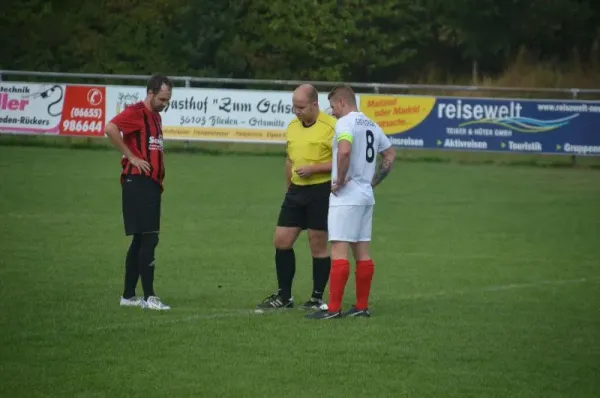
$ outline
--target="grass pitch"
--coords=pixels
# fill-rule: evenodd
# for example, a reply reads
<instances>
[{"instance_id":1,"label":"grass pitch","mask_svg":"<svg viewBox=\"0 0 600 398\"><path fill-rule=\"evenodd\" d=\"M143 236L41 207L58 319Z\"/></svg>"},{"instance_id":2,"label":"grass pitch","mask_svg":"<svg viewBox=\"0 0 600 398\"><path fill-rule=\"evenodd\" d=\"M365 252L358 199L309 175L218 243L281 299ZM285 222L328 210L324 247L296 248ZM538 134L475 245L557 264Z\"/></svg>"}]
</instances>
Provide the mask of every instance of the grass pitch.
<instances>
[{"instance_id":1,"label":"grass pitch","mask_svg":"<svg viewBox=\"0 0 600 398\"><path fill-rule=\"evenodd\" d=\"M133 396L259 397L274 396L305 397L592 397L600 395L600 181L599 171L419 163L399 163L377 192L372 249L376 267L371 304L373 318L318 322L305 320L299 308L280 314L255 315L251 308L276 288L271 238L284 189L283 160L275 157L214 156L168 153L161 239L157 250L156 287L158 295L174 308L169 314L119 308L125 254L129 241L123 236L118 178L118 152L0 146L0 389L0 396L110 397ZM297 303L306 299L311 289L311 262L305 235L296 245L297 271L294 292ZM354 282L352 273L345 298L345 308L354 302Z\"/></svg>"}]
</instances>

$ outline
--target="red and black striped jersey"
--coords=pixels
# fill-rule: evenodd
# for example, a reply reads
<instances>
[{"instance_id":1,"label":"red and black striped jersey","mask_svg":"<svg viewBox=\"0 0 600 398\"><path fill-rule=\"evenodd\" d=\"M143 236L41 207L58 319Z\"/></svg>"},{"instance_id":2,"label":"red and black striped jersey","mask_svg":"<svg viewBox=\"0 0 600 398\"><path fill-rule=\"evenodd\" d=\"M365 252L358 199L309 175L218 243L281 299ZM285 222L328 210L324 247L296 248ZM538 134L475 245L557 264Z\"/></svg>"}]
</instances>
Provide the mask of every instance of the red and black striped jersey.
<instances>
[{"instance_id":1,"label":"red and black striped jersey","mask_svg":"<svg viewBox=\"0 0 600 398\"><path fill-rule=\"evenodd\" d=\"M121 179L122 184L126 175L145 175L151 178L160 184L162 190L165 174L163 144L162 121L160 114L152 111L147 108L143 102L139 102L130 106L125 109L111 120L119 129L122 133L124 142L134 155L147 161L151 166L151 170L149 174L142 171L132 165L125 156L121 161L122 168Z\"/></svg>"}]
</instances>

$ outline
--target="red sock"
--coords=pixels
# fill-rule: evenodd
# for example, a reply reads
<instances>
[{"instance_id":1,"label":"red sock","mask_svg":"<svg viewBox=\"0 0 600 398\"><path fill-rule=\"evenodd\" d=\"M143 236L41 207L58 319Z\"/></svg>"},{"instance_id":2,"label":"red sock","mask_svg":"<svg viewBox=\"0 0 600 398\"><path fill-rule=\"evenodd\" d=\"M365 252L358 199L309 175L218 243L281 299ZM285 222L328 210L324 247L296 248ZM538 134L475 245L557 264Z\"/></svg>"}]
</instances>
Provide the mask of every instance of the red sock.
<instances>
[{"instance_id":1,"label":"red sock","mask_svg":"<svg viewBox=\"0 0 600 398\"><path fill-rule=\"evenodd\" d=\"M356 288L356 308L360 310L368 309L368 302L374 271L374 264L373 260L366 260L364 261L357 261L356 268L355 276Z\"/></svg>"},{"instance_id":2,"label":"red sock","mask_svg":"<svg viewBox=\"0 0 600 398\"><path fill-rule=\"evenodd\" d=\"M333 259L330 273L329 300L328 307L330 312L336 312L340 311L344 292L350 271L350 266L348 260Z\"/></svg>"}]
</instances>

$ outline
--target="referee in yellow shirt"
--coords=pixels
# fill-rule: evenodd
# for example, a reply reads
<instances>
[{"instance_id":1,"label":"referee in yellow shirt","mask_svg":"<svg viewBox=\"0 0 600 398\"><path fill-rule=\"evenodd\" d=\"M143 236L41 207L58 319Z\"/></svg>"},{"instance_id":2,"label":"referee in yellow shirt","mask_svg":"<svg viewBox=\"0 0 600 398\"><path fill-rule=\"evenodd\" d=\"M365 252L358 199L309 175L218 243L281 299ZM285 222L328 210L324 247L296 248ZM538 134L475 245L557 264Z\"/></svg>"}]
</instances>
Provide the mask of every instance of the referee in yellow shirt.
<instances>
[{"instance_id":1,"label":"referee in yellow shirt","mask_svg":"<svg viewBox=\"0 0 600 398\"><path fill-rule=\"evenodd\" d=\"M332 145L337 119L319 110L317 90L312 85L304 84L296 88L292 97L294 112L297 118L288 125L286 133L287 143L286 175L287 191L279 215L274 237L276 271L279 288L276 293L268 297L256 307L258 312L271 309L284 309L293 307L292 286L296 268L293 246L301 231L306 229L313 261L313 291L309 300L300 307L304 309L318 309L322 302L323 293L327 284L331 267L328 249L327 223L331 180Z\"/></svg>"}]
</instances>

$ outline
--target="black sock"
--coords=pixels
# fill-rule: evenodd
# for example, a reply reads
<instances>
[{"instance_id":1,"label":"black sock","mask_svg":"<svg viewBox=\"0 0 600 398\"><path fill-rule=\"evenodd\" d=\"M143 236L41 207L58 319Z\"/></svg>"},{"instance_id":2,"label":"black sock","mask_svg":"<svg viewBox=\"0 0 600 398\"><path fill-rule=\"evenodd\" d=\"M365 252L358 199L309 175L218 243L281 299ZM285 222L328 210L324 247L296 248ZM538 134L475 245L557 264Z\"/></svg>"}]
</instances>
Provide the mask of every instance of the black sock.
<instances>
[{"instance_id":1,"label":"black sock","mask_svg":"<svg viewBox=\"0 0 600 398\"><path fill-rule=\"evenodd\" d=\"M123 298L129 299L135 296L135 292L139 275L139 259L141 244L141 235L138 234L134 235L126 256Z\"/></svg>"},{"instance_id":2,"label":"black sock","mask_svg":"<svg viewBox=\"0 0 600 398\"><path fill-rule=\"evenodd\" d=\"M148 297L155 295L153 285L154 280L155 258L155 249L158 243L159 238L157 233L150 233L146 234L143 234L141 238L140 261L140 271L142 286L144 293L144 299L148 300Z\"/></svg>"},{"instance_id":3,"label":"black sock","mask_svg":"<svg viewBox=\"0 0 600 398\"><path fill-rule=\"evenodd\" d=\"M275 261L276 263L277 276L279 287L279 293L282 299L286 300L290 300L293 280L295 273L295 254L293 249L284 250L276 249Z\"/></svg>"},{"instance_id":4,"label":"black sock","mask_svg":"<svg viewBox=\"0 0 600 398\"><path fill-rule=\"evenodd\" d=\"M323 294L327 284L331 267L331 260L329 256L324 258L313 258L313 290L312 297L318 299L323 299Z\"/></svg>"}]
</instances>

